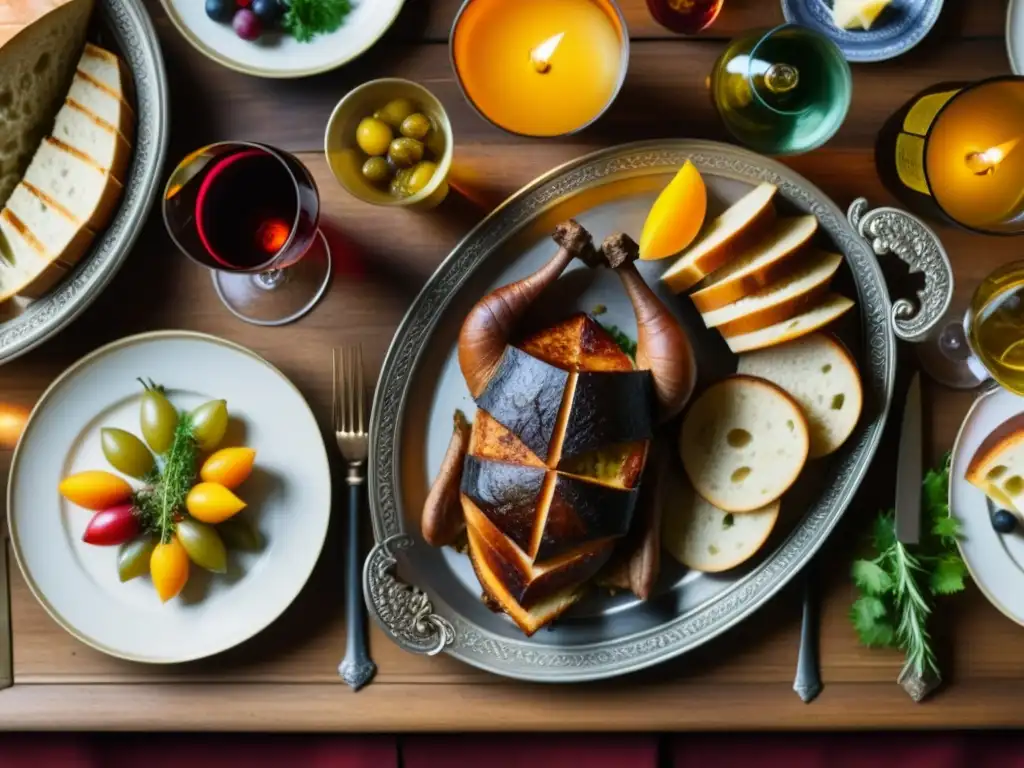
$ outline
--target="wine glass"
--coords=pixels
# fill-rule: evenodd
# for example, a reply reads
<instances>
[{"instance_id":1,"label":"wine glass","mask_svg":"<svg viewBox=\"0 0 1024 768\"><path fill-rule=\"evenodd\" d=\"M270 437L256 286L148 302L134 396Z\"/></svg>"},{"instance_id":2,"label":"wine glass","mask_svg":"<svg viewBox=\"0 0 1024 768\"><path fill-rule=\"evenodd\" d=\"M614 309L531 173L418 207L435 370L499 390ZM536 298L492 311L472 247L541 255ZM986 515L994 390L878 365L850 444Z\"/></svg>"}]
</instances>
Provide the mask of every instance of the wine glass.
<instances>
[{"instance_id":1,"label":"wine glass","mask_svg":"<svg viewBox=\"0 0 1024 768\"><path fill-rule=\"evenodd\" d=\"M841 126L849 109L852 90L852 77L848 63L839 48L827 37L801 25L785 24L767 31L755 31L733 41L714 64L710 80L712 99L727 127L737 140L764 154L791 154L809 151L827 142Z\"/></svg>"},{"instance_id":2,"label":"wine glass","mask_svg":"<svg viewBox=\"0 0 1024 768\"><path fill-rule=\"evenodd\" d=\"M990 379L1018 395L1024 395L1024 260L1002 266L991 273L979 284L966 308L953 309L939 324L936 332L918 346L918 356L926 373L940 383L954 388L969 389L977 387Z\"/></svg>"},{"instance_id":3,"label":"wine glass","mask_svg":"<svg viewBox=\"0 0 1024 768\"><path fill-rule=\"evenodd\" d=\"M692 35L698 33L712 25L717 18L724 4L724 0L647 0L647 7L652 16L659 24L676 33Z\"/></svg>"},{"instance_id":4,"label":"wine glass","mask_svg":"<svg viewBox=\"0 0 1024 768\"><path fill-rule=\"evenodd\" d=\"M325 293L331 273L331 252L319 225L319 196L315 182L303 164L289 153L255 142L232 141L207 145L186 156L172 173L166 185L162 207L167 230L179 249L193 260L212 271L213 284L223 304L240 319L256 325L275 326L292 322L308 312Z\"/></svg>"}]
</instances>

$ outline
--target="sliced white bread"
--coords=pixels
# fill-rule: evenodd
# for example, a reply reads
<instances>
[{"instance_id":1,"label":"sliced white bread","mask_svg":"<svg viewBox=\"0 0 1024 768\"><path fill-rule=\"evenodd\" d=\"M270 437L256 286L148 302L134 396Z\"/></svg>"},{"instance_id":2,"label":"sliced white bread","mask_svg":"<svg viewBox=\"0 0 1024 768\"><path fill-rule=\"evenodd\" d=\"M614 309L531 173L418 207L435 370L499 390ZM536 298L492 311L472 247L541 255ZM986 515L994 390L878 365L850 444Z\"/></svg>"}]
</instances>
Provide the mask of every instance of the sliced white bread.
<instances>
[{"instance_id":1,"label":"sliced white bread","mask_svg":"<svg viewBox=\"0 0 1024 768\"><path fill-rule=\"evenodd\" d=\"M841 255L816 251L801 259L801 266L789 275L756 292L722 308L701 316L708 328L717 328L724 337L736 336L762 329L791 318L811 307L826 293L832 278L842 262Z\"/></svg>"},{"instance_id":2,"label":"sliced white bread","mask_svg":"<svg viewBox=\"0 0 1024 768\"><path fill-rule=\"evenodd\" d=\"M115 54L100 47L87 42L78 64L77 69L125 101L131 103L134 97L134 89L129 70L123 60Z\"/></svg>"},{"instance_id":3,"label":"sliced white bread","mask_svg":"<svg viewBox=\"0 0 1024 768\"><path fill-rule=\"evenodd\" d=\"M22 182L15 189L5 206L23 225L33 238L41 244L44 249L46 259L51 262L57 262L66 267L73 267L83 256L93 240L93 232L86 228L67 211L26 182Z\"/></svg>"},{"instance_id":4,"label":"sliced white bread","mask_svg":"<svg viewBox=\"0 0 1024 768\"><path fill-rule=\"evenodd\" d=\"M54 116L66 94L82 47L94 0L70 0L63 2L48 0L2 0L0 14L0 207L4 204L23 174L39 143L50 129Z\"/></svg>"},{"instance_id":5,"label":"sliced white bread","mask_svg":"<svg viewBox=\"0 0 1024 768\"><path fill-rule=\"evenodd\" d=\"M750 240L764 232L774 219L775 213L772 201L777 189L773 184L761 183L706 226L696 239L660 278L675 294L685 291L725 264L731 257L737 255Z\"/></svg>"},{"instance_id":6,"label":"sliced white bread","mask_svg":"<svg viewBox=\"0 0 1024 768\"><path fill-rule=\"evenodd\" d=\"M681 564L696 571L718 573L738 566L754 555L767 540L778 519L781 503L777 500L759 509L741 514L730 513L717 507L687 487L663 512L662 541L665 548Z\"/></svg>"},{"instance_id":7,"label":"sliced white bread","mask_svg":"<svg viewBox=\"0 0 1024 768\"><path fill-rule=\"evenodd\" d=\"M815 306L792 318L760 330L732 337L726 339L731 351L738 354L777 345L806 335L820 329L839 318L854 306L854 302L844 296L834 293L829 293Z\"/></svg>"},{"instance_id":8,"label":"sliced white bread","mask_svg":"<svg viewBox=\"0 0 1024 768\"><path fill-rule=\"evenodd\" d=\"M844 345L831 334L813 333L796 340L739 356L738 373L764 378L779 386L794 398L803 410L808 422L810 437L809 458L817 458L830 454L839 448L851 435L859 419L863 404L862 384L855 361Z\"/></svg>"},{"instance_id":9,"label":"sliced white bread","mask_svg":"<svg viewBox=\"0 0 1024 768\"><path fill-rule=\"evenodd\" d=\"M119 131L74 101L67 100L58 113L51 136L84 155L99 167L108 171L114 178L123 184L130 156L130 144Z\"/></svg>"},{"instance_id":10,"label":"sliced white bread","mask_svg":"<svg viewBox=\"0 0 1024 768\"><path fill-rule=\"evenodd\" d=\"M24 226L7 208L0 212L0 297L0 303L18 294L30 298L38 298L48 291L65 276L66 270L58 264L49 260L41 243L34 239Z\"/></svg>"},{"instance_id":11,"label":"sliced white bread","mask_svg":"<svg viewBox=\"0 0 1024 768\"><path fill-rule=\"evenodd\" d=\"M793 256L807 247L817 230L817 220L813 215L778 219L766 233L753 244L708 277L691 296L696 308L703 314L719 309L755 292L785 276L793 270Z\"/></svg>"},{"instance_id":12,"label":"sliced white bread","mask_svg":"<svg viewBox=\"0 0 1024 768\"><path fill-rule=\"evenodd\" d=\"M982 442L968 466L965 478L985 493L996 505L1020 516L1024 515L1024 414L1018 414L1002 424Z\"/></svg>"},{"instance_id":13,"label":"sliced white bread","mask_svg":"<svg viewBox=\"0 0 1024 768\"><path fill-rule=\"evenodd\" d=\"M74 75L67 97L116 129L130 142L134 139L134 113L123 96L80 69Z\"/></svg>"},{"instance_id":14,"label":"sliced white bread","mask_svg":"<svg viewBox=\"0 0 1024 768\"><path fill-rule=\"evenodd\" d=\"M42 142L25 175L25 181L67 211L84 226L94 231L105 228L113 216L121 193L121 184L106 171L80 152L49 136Z\"/></svg>"},{"instance_id":15,"label":"sliced white bread","mask_svg":"<svg viewBox=\"0 0 1024 768\"><path fill-rule=\"evenodd\" d=\"M808 458L809 436L806 418L797 402L779 387L765 380L745 375L734 375L712 385L691 405L683 421L679 449L685 471L695 489L704 499L728 512L747 512L759 509L778 499L795 481Z\"/></svg>"}]
</instances>

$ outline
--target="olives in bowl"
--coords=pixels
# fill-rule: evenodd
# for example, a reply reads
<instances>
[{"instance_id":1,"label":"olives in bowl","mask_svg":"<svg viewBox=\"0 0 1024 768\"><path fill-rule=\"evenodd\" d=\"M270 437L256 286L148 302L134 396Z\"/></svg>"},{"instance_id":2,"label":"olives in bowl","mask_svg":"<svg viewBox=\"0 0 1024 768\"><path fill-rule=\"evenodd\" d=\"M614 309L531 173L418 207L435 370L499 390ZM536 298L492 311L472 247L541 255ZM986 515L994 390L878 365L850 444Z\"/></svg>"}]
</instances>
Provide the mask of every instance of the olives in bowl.
<instances>
[{"instance_id":1,"label":"olives in bowl","mask_svg":"<svg viewBox=\"0 0 1024 768\"><path fill-rule=\"evenodd\" d=\"M431 93L417 83L398 79L382 79L369 82L353 90L336 107L328 124L325 140L325 150L330 168L339 182L358 198L377 205L429 208L440 202L448 192L447 176L451 161L451 127L442 105Z\"/></svg>"}]
</instances>

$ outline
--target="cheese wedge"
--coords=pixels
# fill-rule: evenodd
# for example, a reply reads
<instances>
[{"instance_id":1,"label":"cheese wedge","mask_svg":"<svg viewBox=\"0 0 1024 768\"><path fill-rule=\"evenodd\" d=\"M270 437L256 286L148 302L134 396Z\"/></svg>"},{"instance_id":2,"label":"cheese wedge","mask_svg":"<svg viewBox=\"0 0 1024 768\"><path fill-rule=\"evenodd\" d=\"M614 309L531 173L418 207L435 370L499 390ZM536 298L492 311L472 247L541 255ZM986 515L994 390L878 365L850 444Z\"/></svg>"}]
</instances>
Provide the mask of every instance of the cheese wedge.
<instances>
[{"instance_id":1,"label":"cheese wedge","mask_svg":"<svg viewBox=\"0 0 1024 768\"><path fill-rule=\"evenodd\" d=\"M26 182L21 182L7 202L7 209L19 220L34 239L42 245L47 262L57 262L66 267L73 267L85 253L93 240L93 234L69 213Z\"/></svg>"},{"instance_id":2,"label":"cheese wedge","mask_svg":"<svg viewBox=\"0 0 1024 768\"><path fill-rule=\"evenodd\" d=\"M34 239L21 222L7 208L0 212L0 297L0 303L18 294L30 298L38 298L55 286L66 274L66 270L58 264L49 260L41 243Z\"/></svg>"},{"instance_id":3,"label":"cheese wedge","mask_svg":"<svg viewBox=\"0 0 1024 768\"><path fill-rule=\"evenodd\" d=\"M764 183L755 188L708 224L693 243L660 278L674 293L680 293L690 288L723 265L732 257L738 255L751 240L764 232L774 219L775 212L772 201L777 189L774 185Z\"/></svg>"},{"instance_id":4,"label":"cheese wedge","mask_svg":"<svg viewBox=\"0 0 1024 768\"><path fill-rule=\"evenodd\" d=\"M835 0L833 11L833 23L841 29L852 30L870 30L881 13L891 4L893 0Z\"/></svg>"},{"instance_id":5,"label":"cheese wedge","mask_svg":"<svg viewBox=\"0 0 1024 768\"><path fill-rule=\"evenodd\" d=\"M84 226L94 231L104 229L113 217L121 192L121 184L107 172L80 152L49 136L40 146L25 175L25 181L70 214Z\"/></svg>"},{"instance_id":6,"label":"cheese wedge","mask_svg":"<svg viewBox=\"0 0 1024 768\"><path fill-rule=\"evenodd\" d=\"M969 463L965 476L967 480L985 493L997 506L1015 513L1020 517L1024 514L1024 414L1018 414L997 427L982 443Z\"/></svg>"},{"instance_id":7,"label":"cheese wedge","mask_svg":"<svg viewBox=\"0 0 1024 768\"><path fill-rule=\"evenodd\" d=\"M121 94L80 69L75 74L66 98L73 101L119 131L130 143L134 137L134 113Z\"/></svg>"},{"instance_id":8,"label":"cheese wedge","mask_svg":"<svg viewBox=\"0 0 1024 768\"><path fill-rule=\"evenodd\" d=\"M120 182L124 182L130 156L130 145L117 129L75 102L68 99L58 113L51 136L91 160L94 164L107 171Z\"/></svg>"},{"instance_id":9,"label":"cheese wedge","mask_svg":"<svg viewBox=\"0 0 1024 768\"><path fill-rule=\"evenodd\" d=\"M721 308L755 292L787 275L794 270L792 257L807 247L817 230L817 220L813 215L779 219L763 238L708 277L691 297L699 312L705 314Z\"/></svg>"},{"instance_id":10,"label":"cheese wedge","mask_svg":"<svg viewBox=\"0 0 1024 768\"><path fill-rule=\"evenodd\" d=\"M853 301L841 295L833 293L827 295L820 304L795 317L764 329L726 339L729 346L735 354L773 346L804 336L825 326L837 319L855 306Z\"/></svg>"},{"instance_id":11,"label":"cheese wedge","mask_svg":"<svg viewBox=\"0 0 1024 768\"><path fill-rule=\"evenodd\" d=\"M817 458L833 453L849 438L856 426L862 410L863 394L860 376L854 358L839 340L827 333L814 333L796 340L765 349L740 355L738 373L761 377L779 386L794 398L803 410L808 422L810 434L810 458Z\"/></svg>"},{"instance_id":12,"label":"cheese wedge","mask_svg":"<svg viewBox=\"0 0 1024 768\"><path fill-rule=\"evenodd\" d=\"M790 275L736 302L701 316L708 328L717 328L723 336L730 337L759 330L794 317L817 303L827 290L833 276L842 262L841 255L815 251L802 260L802 266Z\"/></svg>"}]
</instances>

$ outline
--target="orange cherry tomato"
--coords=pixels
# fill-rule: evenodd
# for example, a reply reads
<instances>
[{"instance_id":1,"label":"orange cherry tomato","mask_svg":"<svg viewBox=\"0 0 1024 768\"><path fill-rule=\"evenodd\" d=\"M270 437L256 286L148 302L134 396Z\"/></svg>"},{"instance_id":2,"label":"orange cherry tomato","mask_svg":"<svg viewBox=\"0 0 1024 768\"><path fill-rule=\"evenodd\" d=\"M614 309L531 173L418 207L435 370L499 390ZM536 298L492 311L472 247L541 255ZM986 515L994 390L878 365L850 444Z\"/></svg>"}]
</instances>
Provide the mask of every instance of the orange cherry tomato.
<instances>
[{"instance_id":1,"label":"orange cherry tomato","mask_svg":"<svg viewBox=\"0 0 1024 768\"><path fill-rule=\"evenodd\" d=\"M103 471L85 471L66 477L59 485L59 492L71 503L92 510L99 511L128 502L132 497L133 489L125 480L114 474Z\"/></svg>"},{"instance_id":2,"label":"orange cherry tomato","mask_svg":"<svg viewBox=\"0 0 1024 768\"><path fill-rule=\"evenodd\" d=\"M157 544L150 557L150 572L154 586L162 602L166 602L179 594L187 582L189 574L189 558L184 546L173 536L167 543Z\"/></svg>"},{"instance_id":3,"label":"orange cherry tomato","mask_svg":"<svg viewBox=\"0 0 1024 768\"><path fill-rule=\"evenodd\" d=\"M217 483L203 482L193 487L186 499L186 506L191 516L202 522L210 524L218 524L232 517L247 505L227 488Z\"/></svg>"},{"instance_id":4,"label":"orange cherry tomato","mask_svg":"<svg viewBox=\"0 0 1024 768\"><path fill-rule=\"evenodd\" d=\"M217 483L229 489L234 489L247 479L252 470L256 454L256 450L246 447L233 447L219 450L210 456L204 463L200 472L201 479L206 482Z\"/></svg>"}]
</instances>

